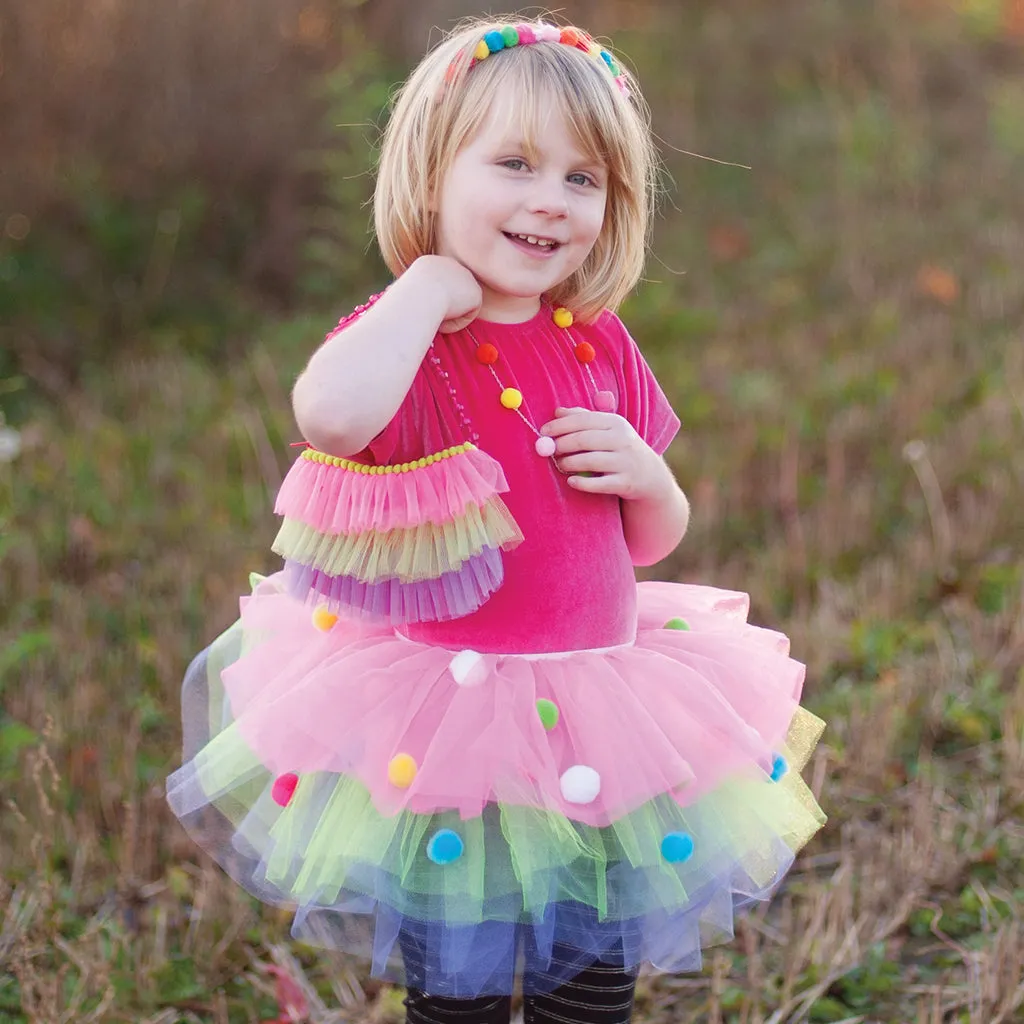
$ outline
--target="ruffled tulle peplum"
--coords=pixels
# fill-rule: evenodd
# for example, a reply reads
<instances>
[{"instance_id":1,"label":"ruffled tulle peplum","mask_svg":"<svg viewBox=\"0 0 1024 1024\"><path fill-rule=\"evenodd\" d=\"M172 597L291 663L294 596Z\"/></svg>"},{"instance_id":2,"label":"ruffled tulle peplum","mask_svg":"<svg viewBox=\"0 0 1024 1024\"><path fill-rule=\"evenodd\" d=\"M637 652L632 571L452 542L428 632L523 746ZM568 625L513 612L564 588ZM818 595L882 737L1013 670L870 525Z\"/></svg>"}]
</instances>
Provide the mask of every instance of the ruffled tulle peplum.
<instances>
[{"instance_id":1,"label":"ruffled tulle peplum","mask_svg":"<svg viewBox=\"0 0 1024 1024\"><path fill-rule=\"evenodd\" d=\"M452 650L411 641L389 626L351 618L313 617L279 574L258 582L238 621L193 662L184 687L186 763L168 780L169 803L192 834L241 884L266 901L295 907L295 935L370 957L374 974L457 998L510 992L520 974L555 986L597 958L676 971L698 968L702 946L731 936L735 911L770 895L798 850L825 820L799 775L823 725L798 705L804 667L789 658L785 636L746 624L746 595L677 584L639 584L639 629L634 643L597 651L512 656Z\"/></svg>"},{"instance_id":2,"label":"ruffled tulle peplum","mask_svg":"<svg viewBox=\"0 0 1024 1024\"><path fill-rule=\"evenodd\" d=\"M275 511L284 518L272 549L285 559L287 589L292 595L358 616L391 623L440 621L463 617L480 607L504 582L502 551L516 547L524 536L499 495L509 488L501 465L469 441L400 465L381 466L340 458L307 447L289 471L278 494Z\"/></svg>"}]
</instances>

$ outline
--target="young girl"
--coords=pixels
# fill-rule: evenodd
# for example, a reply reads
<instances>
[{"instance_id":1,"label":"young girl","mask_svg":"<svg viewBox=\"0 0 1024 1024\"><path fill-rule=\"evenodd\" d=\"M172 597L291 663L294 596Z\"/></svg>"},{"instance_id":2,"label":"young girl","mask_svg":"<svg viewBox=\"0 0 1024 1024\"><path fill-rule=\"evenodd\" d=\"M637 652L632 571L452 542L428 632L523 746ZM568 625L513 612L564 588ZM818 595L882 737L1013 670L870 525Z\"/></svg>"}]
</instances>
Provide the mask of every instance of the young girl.
<instances>
[{"instance_id":1,"label":"young girl","mask_svg":"<svg viewBox=\"0 0 1024 1024\"><path fill-rule=\"evenodd\" d=\"M747 596L688 585L635 582L633 566L655 563L673 549L687 528L688 504L662 457L680 424L636 346L614 311L642 272L655 164L646 112L635 82L611 53L577 28L480 21L457 31L422 61L399 95L384 139L375 203L377 236L396 281L340 324L309 361L293 392L296 418L308 442L277 495L283 571L256 581L237 622L194 661L184 684L185 764L168 781L174 812L234 878L266 901L296 907L294 935L368 956L373 974L406 984L409 1021L508 1022L510 992L521 977L528 1021L628 1021L637 969L694 970L703 944L731 937L735 910L768 896L823 818L799 775L822 724L798 707L804 667L788 658L786 637L745 624Z\"/></svg>"}]
</instances>

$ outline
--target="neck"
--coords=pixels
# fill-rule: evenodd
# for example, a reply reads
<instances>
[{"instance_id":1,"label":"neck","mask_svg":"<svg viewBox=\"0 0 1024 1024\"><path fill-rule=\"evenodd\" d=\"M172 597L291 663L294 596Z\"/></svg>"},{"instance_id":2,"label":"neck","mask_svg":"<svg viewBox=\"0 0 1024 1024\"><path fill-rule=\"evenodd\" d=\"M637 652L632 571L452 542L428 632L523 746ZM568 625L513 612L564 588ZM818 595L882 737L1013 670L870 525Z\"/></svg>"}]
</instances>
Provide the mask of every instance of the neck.
<instances>
[{"instance_id":1,"label":"neck","mask_svg":"<svg viewBox=\"0 0 1024 1024\"><path fill-rule=\"evenodd\" d=\"M515 324L530 320L538 313L541 303L540 296L525 297L496 294L484 288L483 301L478 315L480 319L497 323Z\"/></svg>"}]
</instances>

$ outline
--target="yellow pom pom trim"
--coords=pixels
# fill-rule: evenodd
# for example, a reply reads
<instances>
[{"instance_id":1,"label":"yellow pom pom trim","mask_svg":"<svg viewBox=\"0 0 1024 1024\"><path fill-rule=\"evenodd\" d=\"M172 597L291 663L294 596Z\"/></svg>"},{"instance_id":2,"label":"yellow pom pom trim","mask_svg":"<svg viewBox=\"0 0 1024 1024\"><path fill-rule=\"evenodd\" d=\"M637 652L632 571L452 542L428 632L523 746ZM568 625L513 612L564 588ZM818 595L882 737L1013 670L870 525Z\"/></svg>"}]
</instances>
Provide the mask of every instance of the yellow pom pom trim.
<instances>
[{"instance_id":1,"label":"yellow pom pom trim","mask_svg":"<svg viewBox=\"0 0 1024 1024\"><path fill-rule=\"evenodd\" d=\"M563 328L567 328L573 325L574 319L572 312L564 307L560 307L553 312L553 320L556 326Z\"/></svg>"},{"instance_id":2,"label":"yellow pom pom trim","mask_svg":"<svg viewBox=\"0 0 1024 1024\"><path fill-rule=\"evenodd\" d=\"M388 781L398 789L407 789L415 779L418 769L417 763L411 755L404 753L399 753L388 763Z\"/></svg>"},{"instance_id":3,"label":"yellow pom pom trim","mask_svg":"<svg viewBox=\"0 0 1024 1024\"><path fill-rule=\"evenodd\" d=\"M321 605L316 608L312 615L312 622L315 628L324 632L328 631L337 623L339 616L333 613L325 606Z\"/></svg>"},{"instance_id":4,"label":"yellow pom pom trim","mask_svg":"<svg viewBox=\"0 0 1024 1024\"><path fill-rule=\"evenodd\" d=\"M474 51L474 56L476 60L482 60L486 58L490 55L490 50L485 41L482 38L478 43Z\"/></svg>"},{"instance_id":5,"label":"yellow pom pom trim","mask_svg":"<svg viewBox=\"0 0 1024 1024\"><path fill-rule=\"evenodd\" d=\"M507 387L501 392L500 399L502 406L513 411L519 409L523 401L523 396L521 392L515 388Z\"/></svg>"},{"instance_id":6,"label":"yellow pom pom trim","mask_svg":"<svg viewBox=\"0 0 1024 1024\"><path fill-rule=\"evenodd\" d=\"M408 462L399 464L376 466L330 455L312 448L303 449L301 457L310 461L365 475L389 475L397 473L406 473L432 465L439 461L459 455L471 450L475 447L470 441ZM519 404L522 400L521 394L515 392L519 397ZM518 405L506 407L517 409Z\"/></svg>"}]
</instances>

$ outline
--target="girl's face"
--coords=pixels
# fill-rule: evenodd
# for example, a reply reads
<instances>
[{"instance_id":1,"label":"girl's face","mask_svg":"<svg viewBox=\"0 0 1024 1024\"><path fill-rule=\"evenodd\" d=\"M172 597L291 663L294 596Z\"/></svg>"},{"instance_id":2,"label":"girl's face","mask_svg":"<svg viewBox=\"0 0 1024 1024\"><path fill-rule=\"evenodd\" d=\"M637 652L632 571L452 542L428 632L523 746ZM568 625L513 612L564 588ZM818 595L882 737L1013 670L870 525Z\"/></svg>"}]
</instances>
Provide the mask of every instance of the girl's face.
<instances>
[{"instance_id":1,"label":"girl's face","mask_svg":"<svg viewBox=\"0 0 1024 1024\"><path fill-rule=\"evenodd\" d=\"M536 150L529 159L511 102L495 103L480 131L457 153L437 196L437 253L457 259L476 276L483 290L482 318L500 322L521 322L536 314L541 296L581 268L601 232L607 197L607 171L604 165L580 152L564 115L555 108L535 145Z\"/></svg>"}]
</instances>

